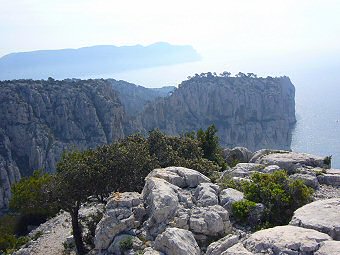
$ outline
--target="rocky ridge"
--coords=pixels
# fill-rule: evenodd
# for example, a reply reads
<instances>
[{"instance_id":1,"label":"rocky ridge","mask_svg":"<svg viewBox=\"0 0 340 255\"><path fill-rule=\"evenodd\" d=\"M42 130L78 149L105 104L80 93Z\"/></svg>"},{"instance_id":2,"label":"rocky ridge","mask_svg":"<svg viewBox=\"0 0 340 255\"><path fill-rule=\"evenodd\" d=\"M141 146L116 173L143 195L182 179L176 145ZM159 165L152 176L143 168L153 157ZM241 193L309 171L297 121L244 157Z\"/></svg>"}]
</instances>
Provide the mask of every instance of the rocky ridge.
<instances>
[{"instance_id":1,"label":"rocky ridge","mask_svg":"<svg viewBox=\"0 0 340 255\"><path fill-rule=\"evenodd\" d=\"M103 218L97 225L94 242L96 247L89 254L115 254L180 255L184 254L227 255L257 255L261 254L274 255L284 254L303 255L338 255L340 248L340 227L339 223L340 211L340 198L339 193L332 193L334 197L327 199L317 200L296 210L290 224L286 226L279 226L251 233L237 227L234 223L232 217L231 204L243 199L243 193L230 188L222 189L208 178L195 170L181 167L168 167L163 169L154 169L146 178L146 182L142 193L130 192L112 194L106 205ZM329 169L329 165L325 164L320 157L308 154L285 151L269 150L262 150L254 153L248 150L251 155L249 160L256 163L243 162L230 169L226 170L230 174L236 174L235 179L242 172L243 179L247 180L253 171L270 172L279 170L281 164L291 166L290 177L297 173L312 176L317 176L318 185L313 188L319 191L326 186L338 191L340 187L337 181L331 181L331 185L325 184L322 177L331 172L334 179L339 180L340 172L334 169ZM230 150L225 155L241 160L245 155L234 151L243 152L247 149L238 147ZM26 253L31 248L27 247L18 251L16 255L30 254L35 255L39 253ZM121 243L129 239L133 240L131 247L121 248ZM35 245L39 247L39 238ZM283 157L277 154L285 154ZM274 160L276 165L272 165Z\"/></svg>"},{"instance_id":2,"label":"rocky ridge","mask_svg":"<svg viewBox=\"0 0 340 255\"><path fill-rule=\"evenodd\" d=\"M298 255L327 254L338 254L340 246L340 227L339 223L340 211L340 197L316 201L299 208L295 213L290 225L280 226L251 233L247 233L233 227L230 217L232 203L243 199L243 193L229 188L222 190L215 184L211 183L209 179L195 170L179 167L169 167L164 169L155 169L147 176L145 185L142 194L134 193L123 193L112 197L106 208L106 213L103 220L97 225L95 240L96 245L93 254L137 254L138 250L142 254L165 254L172 255L191 254L222 255L243 254L294 254ZM334 172L335 178L340 178L340 172L329 170L327 165L319 157L308 154L285 151L266 150L253 153L252 160L258 163L240 163L244 164L256 164L256 168L242 168L238 165L226 171L233 173L241 171L246 180L253 171L262 171L267 168L275 171L282 168L273 166L290 165L291 176L298 172L313 176L320 176L327 175L326 171ZM136 249L112 253L111 244L122 235L129 235L144 241ZM340 189L336 182L332 182L333 188ZM123 210L129 211L126 215L119 214ZM244 150L244 148L235 148L234 150ZM112 221L114 228L109 227ZM316 172L321 169L325 170L322 172ZM316 178L322 182L323 178ZM313 188L319 189L320 185ZM274 160L276 165L272 165Z\"/></svg>"}]
</instances>

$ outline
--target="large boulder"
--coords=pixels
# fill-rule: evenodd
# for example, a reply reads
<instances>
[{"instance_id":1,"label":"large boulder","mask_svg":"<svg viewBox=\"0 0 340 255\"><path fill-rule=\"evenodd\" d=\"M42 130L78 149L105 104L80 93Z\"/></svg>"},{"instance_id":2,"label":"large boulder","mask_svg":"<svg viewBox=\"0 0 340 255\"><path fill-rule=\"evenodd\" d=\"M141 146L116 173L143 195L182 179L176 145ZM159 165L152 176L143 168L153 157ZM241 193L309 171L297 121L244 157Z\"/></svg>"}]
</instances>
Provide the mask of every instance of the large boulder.
<instances>
[{"instance_id":1,"label":"large boulder","mask_svg":"<svg viewBox=\"0 0 340 255\"><path fill-rule=\"evenodd\" d=\"M231 224L229 220L229 216L228 211L218 205L213 206L203 207L197 207L193 208L190 212L189 229L196 234L202 234L208 236L216 236L223 235L230 232L231 228Z\"/></svg>"},{"instance_id":2,"label":"large boulder","mask_svg":"<svg viewBox=\"0 0 340 255\"><path fill-rule=\"evenodd\" d=\"M109 200L106 206L106 211L102 219L97 225L95 233L95 237L94 241L96 250L106 250L110 245L114 239L116 235L122 232L127 231L131 229L136 228L141 224L140 220L142 219L144 212L144 207L139 193L131 192L125 193L115 193Z\"/></svg>"},{"instance_id":3,"label":"large boulder","mask_svg":"<svg viewBox=\"0 0 340 255\"><path fill-rule=\"evenodd\" d=\"M299 254L303 255L312 254L319 249L320 244L324 241L331 240L331 237L326 234L319 232L315 230L302 228L288 225L289 226L280 226L272 228L259 231L253 234L247 239L243 243L245 248L249 251L255 254Z\"/></svg>"},{"instance_id":4,"label":"large boulder","mask_svg":"<svg viewBox=\"0 0 340 255\"><path fill-rule=\"evenodd\" d=\"M249 163L256 163L256 161L260 158L269 154L278 153L289 153L289 151L281 150L264 149L260 149L262 150L259 150L255 152L254 153L252 157L249 161Z\"/></svg>"},{"instance_id":5,"label":"large boulder","mask_svg":"<svg viewBox=\"0 0 340 255\"><path fill-rule=\"evenodd\" d=\"M148 231L154 238L158 234L165 229L166 225L172 220L179 206L178 191L180 188L166 181L166 180L154 177L147 177L145 185L142 194L144 201L146 205L146 211L148 218L144 225L148 230Z\"/></svg>"},{"instance_id":6,"label":"large boulder","mask_svg":"<svg viewBox=\"0 0 340 255\"><path fill-rule=\"evenodd\" d=\"M336 240L340 240L340 198L333 198L331 199L321 200L313 202L302 207L296 210L292 219L290 225L298 226L306 228L314 229L327 234Z\"/></svg>"},{"instance_id":7,"label":"large boulder","mask_svg":"<svg viewBox=\"0 0 340 255\"><path fill-rule=\"evenodd\" d=\"M182 167L166 167L168 168L155 169L151 172L150 172L146 178L155 177L166 180L167 181L172 184L181 188L193 188L197 187L200 183L209 182L210 182L210 179L204 175L199 172L198 171Z\"/></svg>"},{"instance_id":8,"label":"large boulder","mask_svg":"<svg viewBox=\"0 0 340 255\"><path fill-rule=\"evenodd\" d=\"M154 245L157 250L162 252L168 255L200 255L200 249L193 235L190 231L177 228L167 228L162 234L158 235L155 241Z\"/></svg>"},{"instance_id":9,"label":"large boulder","mask_svg":"<svg viewBox=\"0 0 340 255\"><path fill-rule=\"evenodd\" d=\"M327 168L328 166L324 163L324 159L323 157L315 156L310 154L284 151L285 152L275 153L271 153L260 156L256 159L254 163L262 164L267 165L278 165L280 168L288 171L288 173L294 173L297 168L303 166L307 166Z\"/></svg>"},{"instance_id":10,"label":"large boulder","mask_svg":"<svg viewBox=\"0 0 340 255\"><path fill-rule=\"evenodd\" d=\"M230 188L228 188L221 191L219 197L220 201L220 205L222 206L230 212L232 211L232 205L233 203L241 200L244 198L244 194L241 192L237 190Z\"/></svg>"},{"instance_id":11,"label":"large boulder","mask_svg":"<svg viewBox=\"0 0 340 255\"><path fill-rule=\"evenodd\" d=\"M231 165L235 163L235 162L240 163L248 163L251 158L252 158L253 154L254 153L244 147L235 147L231 149L227 148L223 150L223 156L228 164Z\"/></svg>"},{"instance_id":12,"label":"large boulder","mask_svg":"<svg viewBox=\"0 0 340 255\"><path fill-rule=\"evenodd\" d=\"M229 248L237 243L238 243L239 239L238 236L230 234L215 242L211 243L208 247L206 252L205 255L220 255Z\"/></svg>"},{"instance_id":13,"label":"large boulder","mask_svg":"<svg viewBox=\"0 0 340 255\"><path fill-rule=\"evenodd\" d=\"M203 183L199 184L195 191L194 197L195 195L196 204L199 206L207 206L218 205L219 203L219 197L218 199L219 193L219 186L215 184L209 183Z\"/></svg>"}]
</instances>

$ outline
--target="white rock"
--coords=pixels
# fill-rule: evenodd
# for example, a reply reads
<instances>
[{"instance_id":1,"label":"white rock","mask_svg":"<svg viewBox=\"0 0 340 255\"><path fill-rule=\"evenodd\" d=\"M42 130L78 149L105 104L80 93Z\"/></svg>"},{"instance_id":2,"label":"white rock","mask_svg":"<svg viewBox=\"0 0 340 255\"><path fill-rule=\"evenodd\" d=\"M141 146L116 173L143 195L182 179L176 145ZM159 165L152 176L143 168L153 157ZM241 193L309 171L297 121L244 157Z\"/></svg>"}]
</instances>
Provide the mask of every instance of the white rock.
<instances>
[{"instance_id":1,"label":"white rock","mask_svg":"<svg viewBox=\"0 0 340 255\"><path fill-rule=\"evenodd\" d=\"M104 250L108 248L110 244L113 240L116 235L123 231L130 230L130 229L138 227L138 225L136 221L133 213L131 209L125 208L118 208L120 209L111 210L107 211L100 222L97 224L94 241L96 250Z\"/></svg>"},{"instance_id":2,"label":"white rock","mask_svg":"<svg viewBox=\"0 0 340 255\"><path fill-rule=\"evenodd\" d=\"M220 201L220 205L222 206L230 212L232 211L232 205L233 203L241 200L244 198L244 194L241 192L237 190L230 188L228 188L221 191L219 197Z\"/></svg>"},{"instance_id":3,"label":"white rock","mask_svg":"<svg viewBox=\"0 0 340 255\"><path fill-rule=\"evenodd\" d=\"M188 230L189 228L190 211L191 210L186 208L180 207L177 211L177 212L173 220L168 224L172 227L175 227Z\"/></svg>"},{"instance_id":4,"label":"white rock","mask_svg":"<svg viewBox=\"0 0 340 255\"><path fill-rule=\"evenodd\" d=\"M205 255L219 255L226 250L237 243L238 243L239 239L238 236L230 234L215 242L211 243L208 247L206 252Z\"/></svg>"},{"instance_id":5,"label":"white rock","mask_svg":"<svg viewBox=\"0 0 340 255\"><path fill-rule=\"evenodd\" d=\"M245 248L242 243L238 243L234 245L225 251L220 254L223 255L252 255L254 254L250 252L246 249Z\"/></svg>"},{"instance_id":6,"label":"white rock","mask_svg":"<svg viewBox=\"0 0 340 255\"><path fill-rule=\"evenodd\" d=\"M199 172L195 170L182 167L169 167L165 168L152 170L146 178L155 177L163 179L174 185L175 185L181 188L185 188L188 187L193 188L197 187L200 183L211 182L210 179Z\"/></svg>"},{"instance_id":7,"label":"white rock","mask_svg":"<svg viewBox=\"0 0 340 255\"><path fill-rule=\"evenodd\" d=\"M256 163L257 160L262 157L269 154L276 153L289 153L289 151L281 150L264 149L260 149L262 150L259 150L255 152L254 153L252 157L249 161L249 163Z\"/></svg>"},{"instance_id":8,"label":"white rock","mask_svg":"<svg viewBox=\"0 0 340 255\"><path fill-rule=\"evenodd\" d=\"M317 177L320 184L324 184L329 185L336 187L340 187L340 170L338 169L327 169L325 174L318 175L318 177Z\"/></svg>"},{"instance_id":9,"label":"white rock","mask_svg":"<svg viewBox=\"0 0 340 255\"><path fill-rule=\"evenodd\" d=\"M143 250L143 255L164 255L164 253L160 252L155 250L150 247L148 247Z\"/></svg>"},{"instance_id":10,"label":"white rock","mask_svg":"<svg viewBox=\"0 0 340 255\"><path fill-rule=\"evenodd\" d=\"M311 154L292 152L285 152L281 153L272 153L262 156L258 157L255 162L256 163L267 165L277 165L282 169L286 170L289 173L294 173L295 169L302 166L325 167L326 167L323 162L324 158L317 156L311 155Z\"/></svg>"},{"instance_id":11,"label":"white rock","mask_svg":"<svg viewBox=\"0 0 340 255\"><path fill-rule=\"evenodd\" d=\"M121 235L116 236L111 244L108 249L108 252L117 255L122 255L124 252L125 251L121 249L121 243L127 240L127 239L131 239L132 243L131 249L132 248L135 250L142 250L142 248L143 244L141 240L134 236L129 235L125 234L123 234Z\"/></svg>"},{"instance_id":12,"label":"white rock","mask_svg":"<svg viewBox=\"0 0 340 255\"><path fill-rule=\"evenodd\" d=\"M108 210L113 209L120 207L129 207L127 208L135 207L142 203L141 196L141 194L136 192L126 192L122 193L114 193L112 197L109 200L106 206L107 211Z\"/></svg>"},{"instance_id":13,"label":"white rock","mask_svg":"<svg viewBox=\"0 0 340 255\"><path fill-rule=\"evenodd\" d=\"M340 240L340 198L333 198L331 199L321 200L313 202L302 207L296 210L292 219L290 225L298 226L306 228L314 229L327 234L331 236L334 240Z\"/></svg>"},{"instance_id":14,"label":"white rock","mask_svg":"<svg viewBox=\"0 0 340 255\"><path fill-rule=\"evenodd\" d=\"M154 244L156 249L168 255L200 255L200 250L198 245L193 235L190 231L177 228L167 228L162 234L158 235L156 239Z\"/></svg>"},{"instance_id":15,"label":"white rock","mask_svg":"<svg viewBox=\"0 0 340 255\"><path fill-rule=\"evenodd\" d=\"M145 212L142 202L140 193L130 192L126 193L116 193L111 197L106 206L106 212L100 222L97 224L94 241L96 250L106 250L117 234L137 227L141 224L140 220Z\"/></svg>"},{"instance_id":16,"label":"white rock","mask_svg":"<svg viewBox=\"0 0 340 255\"><path fill-rule=\"evenodd\" d=\"M227 211L222 207L218 205L213 206L205 207L197 207L192 209L190 213L189 227L191 231L197 234L202 234L208 236L214 236L223 235L230 232L230 228L231 224L229 220L229 215Z\"/></svg>"},{"instance_id":17,"label":"white rock","mask_svg":"<svg viewBox=\"0 0 340 255\"><path fill-rule=\"evenodd\" d=\"M315 176L307 174L295 173L297 174L290 175L289 177L294 180L302 180L305 185L314 189L318 189L319 187L319 185L318 178Z\"/></svg>"},{"instance_id":18,"label":"white rock","mask_svg":"<svg viewBox=\"0 0 340 255\"><path fill-rule=\"evenodd\" d=\"M317 251L320 245L324 241L331 240L330 236L326 234L319 232L315 230L302 228L288 225L289 226L280 226L272 228L259 231L251 235L248 239L244 241L244 247L249 251L256 254L260 253L263 254L312 254Z\"/></svg>"},{"instance_id":19,"label":"white rock","mask_svg":"<svg viewBox=\"0 0 340 255\"><path fill-rule=\"evenodd\" d=\"M218 197L219 191L219 186L215 184L209 183L202 183L198 185L195 191L195 196L196 202L198 206L207 206L218 205L219 201Z\"/></svg>"},{"instance_id":20,"label":"white rock","mask_svg":"<svg viewBox=\"0 0 340 255\"><path fill-rule=\"evenodd\" d=\"M270 166L266 166L264 169L260 170L260 172L265 173L272 173L276 171L281 170L281 168L279 166L275 165L268 165Z\"/></svg>"},{"instance_id":21,"label":"white rock","mask_svg":"<svg viewBox=\"0 0 340 255\"><path fill-rule=\"evenodd\" d=\"M324 241L321 245L319 249L315 254L316 255L339 255L340 253L340 242L338 241Z\"/></svg>"},{"instance_id":22,"label":"white rock","mask_svg":"<svg viewBox=\"0 0 340 255\"><path fill-rule=\"evenodd\" d=\"M265 166L261 164L251 163L238 163L236 166L231 169L224 171L222 175L222 178L226 176L235 177L245 177L250 176L253 172L257 171L261 171Z\"/></svg>"},{"instance_id":23,"label":"white rock","mask_svg":"<svg viewBox=\"0 0 340 255\"><path fill-rule=\"evenodd\" d=\"M179 201L178 196L179 187L176 186L166 181L166 180L154 177L147 177L145 185L142 193L146 206L146 210L148 217L148 219L145 224L149 231L152 236L156 236L159 232L164 230L166 224L168 224L174 217L176 212L179 205Z\"/></svg>"},{"instance_id":24,"label":"white rock","mask_svg":"<svg viewBox=\"0 0 340 255\"><path fill-rule=\"evenodd\" d=\"M252 158L253 154L251 151L244 147L235 147L231 149L228 148L223 150L223 156L228 164L231 164L236 161L240 163L248 163L251 158Z\"/></svg>"}]
</instances>

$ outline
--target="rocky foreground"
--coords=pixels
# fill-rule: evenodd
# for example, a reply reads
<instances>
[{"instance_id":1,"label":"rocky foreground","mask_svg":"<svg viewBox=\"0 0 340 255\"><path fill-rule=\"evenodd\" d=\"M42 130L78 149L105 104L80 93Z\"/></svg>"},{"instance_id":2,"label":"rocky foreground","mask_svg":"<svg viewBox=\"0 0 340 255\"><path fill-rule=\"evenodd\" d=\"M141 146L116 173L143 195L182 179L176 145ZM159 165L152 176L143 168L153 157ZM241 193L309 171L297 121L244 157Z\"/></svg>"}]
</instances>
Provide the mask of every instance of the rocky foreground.
<instances>
[{"instance_id":1,"label":"rocky foreground","mask_svg":"<svg viewBox=\"0 0 340 255\"><path fill-rule=\"evenodd\" d=\"M228 160L237 160L241 162L234 167L225 171L222 175L228 175L236 181L247 180L254 171L266 173L276 171L283 168L287 170L291 178L303 180L306 184L316 190L315 201L296 210L290 223L286 226L279 226L251 233L242 229L238 229L232 219L231 204L243 199L243 193L231 188L222 189L208 178L195 170L179 167L170 167L163 169L155 169L147 176L145 185L141 194L133 192L116 193L111 196L104 211L104 215L96 228L94 241L95 247L90 254L110 254L185 255L190 254L223 255L280 254L303 255L340 255L340 170L330 169L326 159L307 154L284 151L263 150L253 153L244 148L235 148L231 150L226 150L225 155ZM34 251L41 246L42 239L46 245L45 232L41 237L14 254L41 254ZM320 199L322 194L332 190L327 199ZM64 241L70 242L69 232L64 237ZM52 255L57 254L51 249L46 254Z\"/></svg>"}]
</instances>

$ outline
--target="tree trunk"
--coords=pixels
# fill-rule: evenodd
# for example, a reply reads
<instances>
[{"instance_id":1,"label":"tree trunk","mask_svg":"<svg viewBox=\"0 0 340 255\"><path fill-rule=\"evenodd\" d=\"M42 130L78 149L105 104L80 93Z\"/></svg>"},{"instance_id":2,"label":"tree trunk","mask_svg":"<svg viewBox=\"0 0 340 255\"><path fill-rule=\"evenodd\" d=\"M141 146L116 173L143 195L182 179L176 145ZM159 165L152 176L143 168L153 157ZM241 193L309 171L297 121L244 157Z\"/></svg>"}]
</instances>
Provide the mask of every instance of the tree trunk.
<instances>
[{"instance_id":1,"label":"tree trunk","mask_svg":"<svg viewBox=\"0 0 340 255\"><path fill-rule=\"evenodd\" d=\"M78 218L79 208L76 208L70 212L72 221L72 227L73 235L77 251L78 254L80 255L84 255L85 253L85 249L82 237L82 231Z\"/></svg>"}]
</instances>

